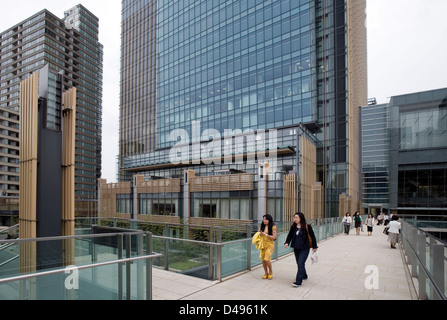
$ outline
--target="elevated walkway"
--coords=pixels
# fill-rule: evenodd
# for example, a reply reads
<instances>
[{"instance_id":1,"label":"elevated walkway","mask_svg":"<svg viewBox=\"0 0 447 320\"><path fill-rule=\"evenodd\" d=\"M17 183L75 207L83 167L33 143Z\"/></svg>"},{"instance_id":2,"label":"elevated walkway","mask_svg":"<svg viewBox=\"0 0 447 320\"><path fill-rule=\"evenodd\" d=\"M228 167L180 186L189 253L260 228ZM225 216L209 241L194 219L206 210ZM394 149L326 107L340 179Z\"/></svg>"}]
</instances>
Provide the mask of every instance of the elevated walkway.
<instances>
[{"instance_id":1,"label":"elevated walkway","mask_svg":"<svg viewBox=\"0 0 447 320\"><path fill-rule=\"evenodd\" d=\"M382 232L384 226L375 226L371 237L366 232L362 232L357 236L354 229L347 235L341 234L319 242L319 263L312 264L309 256L306 267L309 278L299 287L292 287L297 269L294 254L290 254L273 261L273 268L274 276L272 280L265 280L261 279L264 272L261 266L254 267L251 271L245 271L235 275L224 278L222 282L206 280L159 269L161 268L153 267L153 300L302 300L344 300L348 299L367 300L413 300L418 298L406 265L403 261L403 253L400 245L395 249L391 249L386 236ZM374 283L378 285L377 289L373 288Z\"/></svg>"}]
</instances>

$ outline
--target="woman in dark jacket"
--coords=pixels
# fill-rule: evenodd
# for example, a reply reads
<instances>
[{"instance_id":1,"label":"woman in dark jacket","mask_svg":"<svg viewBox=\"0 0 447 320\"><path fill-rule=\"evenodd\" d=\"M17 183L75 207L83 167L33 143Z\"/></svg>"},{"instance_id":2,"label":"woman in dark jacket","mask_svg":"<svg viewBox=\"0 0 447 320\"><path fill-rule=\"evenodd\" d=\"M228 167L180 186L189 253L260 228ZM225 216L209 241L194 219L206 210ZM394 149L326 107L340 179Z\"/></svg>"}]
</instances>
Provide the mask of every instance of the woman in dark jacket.
<instances>
[{"instance_id":1,"label":"woman in dark jacket","mask_svg":"<svg viewBox=\"0 0 447 320\"><path fill-rule=\"evenodd\" d=\"M311 226L307 224L303 213L299 212L294 215L294 222L292 225L286 240L284 247L287 248L291 242L291 247L293 248L298 268L298 271L296 276L296 280L293 284L294 287L300 286L303 280L307 279L307 275L305 267L305 263L308 257L311 246L316 253L318 247L314 232Z\"/></svg>"}]
</instances>

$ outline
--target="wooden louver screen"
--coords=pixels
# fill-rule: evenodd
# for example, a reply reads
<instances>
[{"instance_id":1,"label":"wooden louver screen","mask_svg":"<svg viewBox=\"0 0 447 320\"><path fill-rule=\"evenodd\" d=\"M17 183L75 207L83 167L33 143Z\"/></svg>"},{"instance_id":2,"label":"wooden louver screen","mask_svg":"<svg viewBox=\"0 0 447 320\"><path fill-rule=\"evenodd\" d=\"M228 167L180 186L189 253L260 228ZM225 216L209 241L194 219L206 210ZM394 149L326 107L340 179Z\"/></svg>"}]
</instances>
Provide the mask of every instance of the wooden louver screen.
<instances>
[{"instance_id":1,"label":"wooden louver screen","mask_svg":"<svg viewBox=\"0 0 447 320\"><path fill-rule=\"evenodd\" d=\"M65 236L74 234L74 204L75 184L74 180L75 176L75 138L76 116L76 88L72 88L63 94L62 123L62 235Z\"/></svg>"},{"instance_id":2,"label":"wooden louver screen","mask_svg":"<svg viewBox=\"0 0 447 320\"><path fill-rule=\"evenodd\" d=\"M38 152L37 148L38 130L38 94L39 74L36 72L20 83L20 123L19 144L20 142L19 155L20 163L19 168L20 172L19 176L20 182L19 209L19 236L21 239L30 238L36 238L36 213L37 191L37 160ZM20 244L20 272L35 272L36 242L26 242Z\"/></svg>"},{"instance_id":3,"label":"wooden louver screen","mask_svg":"<svg viewBox=\"0 0 447 320\"><path fill-rule=\"evenodd\" d=\"M214 176L209 176L197 177L191 178L190 191L193 192L216 191L228 191L249 190L253 190L253 174L248 173L246 174L237 174Z\"/></svg>"},{"instance_id":4,"label":"wooden louver screen","mask_svg":"<svg viewBox=\"0 0 447 320\"><path fill-rule=\"evenodd\" d=\"M63 93L62 122L62 235L67 236L74 235L75 223L75 197L75 142L76 120L76 89L75 87ZM65 266L74 265L75 261L75 248L74 239L65 239L63 245L63 262Z\"/></svg>"}]
</instances>

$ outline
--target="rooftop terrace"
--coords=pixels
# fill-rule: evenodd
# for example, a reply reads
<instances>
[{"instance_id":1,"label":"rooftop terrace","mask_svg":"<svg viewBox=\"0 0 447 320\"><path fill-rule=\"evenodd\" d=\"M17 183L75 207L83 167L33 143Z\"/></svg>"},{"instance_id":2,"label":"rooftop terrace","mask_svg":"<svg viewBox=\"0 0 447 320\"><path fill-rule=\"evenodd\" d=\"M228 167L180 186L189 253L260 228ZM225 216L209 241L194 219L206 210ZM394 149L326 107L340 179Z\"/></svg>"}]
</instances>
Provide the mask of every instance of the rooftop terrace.
<instances>
[{"instance_id":1,"label":"rooftop terrace","mask_svg":"<svg viewBox=\"0 0 447 320\"><path fill-rule=\"evenodd\" d=\"M0 240L0 300L7 300L159 300L316 300L446 300L446 244L403 220L399 248L391 249L382 226L375 226L371 237L364 231L357 236L353 228L348 236L342 233L342 226L339 217L312 221L318 242L319 261L313 264L309 257L306 268L309 278L299 287L292 287L297 269L292 250L283 248L289 225L280 226L272 263L274 275L272 280L262 280L263 270L260 264L259 252L250 241L255 226L244 226L235 240L231 238L235 232L223 231L222 227L210 228L203 233L209 238L202 240L189 240L192 230L185 226L164 226L158 235L141 229L143 225L132 225L135 229L104 228L100 233L93 232L95 225L90 228L77 228L77 236L40 239L24 239ZM56 258L43 261L37 271L25 273L19 271L19 252L32 244L41 250L49 251L63 247L74 248L72 261L77 273L71 269L61 268Z\"/></svg>"},{"instance_id":2,"label":"rooftop terrace","mask_svg":"<svg viewBox=\"0 0 447 320\"><path fill-rule=\"evenodd\" d=\"M222 282L206 280L154 268L153 279L153 300L175 299L186 300L326 300L344 300L348 299L367 300L413 300L418 298L408 267L403 261L404 254L401 246L397 249L391 249L386 236L382 232L384 226L375 226L371 237L362 231L358 237L353 229L349 235L340 234L318 243L319 261L313 265L309 256L306 267L309 278L303 282L302 287L292 287L297 270L295 258L293 253L288 254L273 261L273 270L274 276L272 280L262 280L264 272L261 266L224 278ZM373 267L377 270L378 289L372 289L373 280L368 278L372 276Z\"/></svg>"}]
</instances>

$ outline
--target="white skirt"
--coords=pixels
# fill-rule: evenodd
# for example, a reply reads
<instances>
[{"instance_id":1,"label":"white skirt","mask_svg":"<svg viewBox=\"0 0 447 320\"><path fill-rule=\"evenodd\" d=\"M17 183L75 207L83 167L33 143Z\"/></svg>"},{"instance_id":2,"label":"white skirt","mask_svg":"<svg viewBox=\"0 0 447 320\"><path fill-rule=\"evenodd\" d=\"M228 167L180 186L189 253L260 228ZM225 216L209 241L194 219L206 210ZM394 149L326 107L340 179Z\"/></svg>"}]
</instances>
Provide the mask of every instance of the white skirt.
<instances>
[{"instance_id":1,"label":"white skirt","mask_svg":"<svg viewBox=\"0 0 447 320\"><path fill-rule=\"evenodd\" d=\"M399 233L393 233L389 232L388 236L388 240L387 240L388 242L397 243L399 242Z\"/></svg>"}]
</instances>

